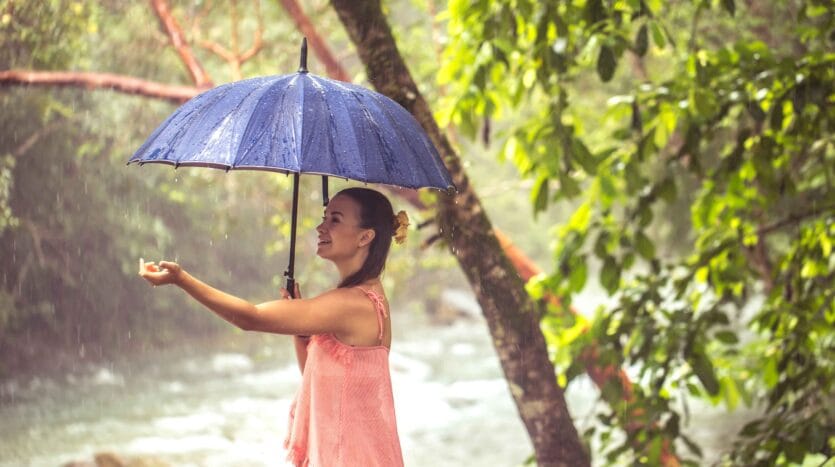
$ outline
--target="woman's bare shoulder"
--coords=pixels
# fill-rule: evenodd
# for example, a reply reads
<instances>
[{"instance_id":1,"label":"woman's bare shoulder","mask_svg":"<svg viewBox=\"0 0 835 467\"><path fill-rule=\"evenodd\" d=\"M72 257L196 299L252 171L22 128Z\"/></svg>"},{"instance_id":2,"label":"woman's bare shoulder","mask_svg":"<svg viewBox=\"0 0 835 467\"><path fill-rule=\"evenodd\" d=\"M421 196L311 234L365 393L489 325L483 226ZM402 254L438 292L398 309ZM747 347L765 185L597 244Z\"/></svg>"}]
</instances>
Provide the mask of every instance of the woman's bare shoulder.
<instances>
[{"instance_id":1,"label":"woman's bare shoulder","mask_svg":"<svg viewBox=\"0 0 835 467\"><path fill-rule=\"evenodd\" d=\"M344 288L337 288L326 291L317 297L317 300L323 305L336 306L348 312L365 309L369 307L369 301L364 291L357 287L346 287Z\"/></svg>"}]
</instances>

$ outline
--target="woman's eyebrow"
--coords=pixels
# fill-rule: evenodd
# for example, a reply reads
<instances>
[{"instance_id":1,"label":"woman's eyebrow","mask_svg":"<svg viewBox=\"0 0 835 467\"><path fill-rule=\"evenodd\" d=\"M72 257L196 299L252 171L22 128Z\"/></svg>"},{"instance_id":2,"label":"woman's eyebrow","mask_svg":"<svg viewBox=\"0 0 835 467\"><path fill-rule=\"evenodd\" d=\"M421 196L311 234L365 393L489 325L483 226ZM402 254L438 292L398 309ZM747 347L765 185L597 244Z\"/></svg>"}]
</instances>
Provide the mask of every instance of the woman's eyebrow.
<instances>
[{"instance_id":1,"label":"woman's eyebrow","mask_svg":"<svg viewBox=\"0 0 835 467\"><path fill-rule=\"evenodd\" d=\"M344 217L342 212L338 211L331 211L330 213L326 212L325 213L324 215L327 216L327 215Z\"/></svg>"}]
</instances>

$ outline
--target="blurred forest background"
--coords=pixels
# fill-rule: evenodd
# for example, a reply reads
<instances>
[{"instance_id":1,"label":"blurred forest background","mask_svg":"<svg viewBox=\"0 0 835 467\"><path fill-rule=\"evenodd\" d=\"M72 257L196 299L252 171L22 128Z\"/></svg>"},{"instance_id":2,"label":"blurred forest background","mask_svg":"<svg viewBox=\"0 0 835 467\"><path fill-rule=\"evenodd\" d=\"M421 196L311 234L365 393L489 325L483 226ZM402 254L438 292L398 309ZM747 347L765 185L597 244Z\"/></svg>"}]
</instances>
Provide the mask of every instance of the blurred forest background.
<instances>
[{"instance_id":1,"label":"blurred forest background","mask_svg":"<svg viewBox=\"0 0 835 467\"><path fill-rule=\"evenodd\" d=\"M598 419L581 433L597 465L701 463L702 449L684 433L689 401L701 400L731 412L743 405L753 413L718 462L736 465L826 465L835 450L835 414L832 385L835 368L835 140L835 9L827 0L661 0L475 1L390 0L382 3L402 56L453 144L494 225L543 270L526 284L529 295L546 304L541 326L560 386L567 387L586 371L590 344L596 361L626 371L630 385L601 385ZM137 259L175 259L208 282L255 301L274 298L283 282L289 227L290 178L275 174L125 166L125 161L176 105L169 100L105 89L82 82L28 86L16 71L108 72L171 85L197 85L147 2L43 0L3 0L0 13L0 379L45 372L61 372L187 341L215 339L234 331L172 290L152 290L136 277ZM296 71L301 34L283 1L171 1L171 10L212 83ZM451 253L435 241L431 225L394 250L384 282L397 307L409 313L435 313L444 290L468 287ZM367 83L364 69L338 17L326 1L305 1L303 10L354 83ZM301 234L297 277L306 295L326 289L335 273L315 264L313 235ZM311 232L322 212L317 179L303 179L300 232ZM422 193L429 210L417 210L395 196L417 224L434 218L432 194ZM311 56L310 71L324 75L327 71Z\"/></svg>"}]
</instances>

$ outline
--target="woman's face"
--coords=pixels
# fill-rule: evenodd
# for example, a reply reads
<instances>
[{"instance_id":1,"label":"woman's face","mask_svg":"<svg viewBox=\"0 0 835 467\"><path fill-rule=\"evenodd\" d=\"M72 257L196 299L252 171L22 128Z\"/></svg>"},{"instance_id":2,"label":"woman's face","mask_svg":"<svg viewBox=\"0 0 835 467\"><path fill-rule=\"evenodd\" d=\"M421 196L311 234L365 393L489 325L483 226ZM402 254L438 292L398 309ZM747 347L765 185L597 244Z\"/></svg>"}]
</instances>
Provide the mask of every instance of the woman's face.
<instances>
[{"instance_id":1,"label":"woman's face","mask_svg":"<svg viewBox=\"0 0 835 467\"><path fill-rule=\"evenodd\" d=\"M317 253L320 257L334 261L351 257L357 254L361 247L368 245L370 241L369 236L373 237L373 230L360 228L360 205L348 196L336 195L329 203L325 210L322 222L317 226L318 238Z\"/></svg>"}]
</instances>

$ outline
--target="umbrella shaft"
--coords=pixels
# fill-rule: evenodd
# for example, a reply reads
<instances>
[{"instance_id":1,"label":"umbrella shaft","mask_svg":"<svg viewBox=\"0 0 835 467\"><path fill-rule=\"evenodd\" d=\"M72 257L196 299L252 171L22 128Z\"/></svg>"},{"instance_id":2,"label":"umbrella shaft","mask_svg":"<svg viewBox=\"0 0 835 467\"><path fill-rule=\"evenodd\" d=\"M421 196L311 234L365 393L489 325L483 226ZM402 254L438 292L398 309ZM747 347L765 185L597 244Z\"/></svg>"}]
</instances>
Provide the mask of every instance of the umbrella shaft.
<instances>
[{"instance_id":1,"label":"umbrella shaft","mask_svg":"<svg viewBox=\"0 0 835 467\"><path fill-rule=\"evenodd\" d=\"M286 289L290 295L290 296L295 298L295 286L294 273L295 253L297 222L298 203L299 183L299 173L293 173L293 198L292 205L291 228L289 263L287 271L285 273L287 280Z\"/></svg>"}]
</instances>

